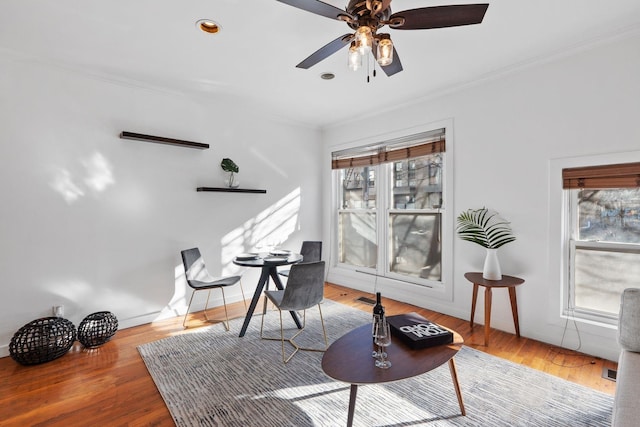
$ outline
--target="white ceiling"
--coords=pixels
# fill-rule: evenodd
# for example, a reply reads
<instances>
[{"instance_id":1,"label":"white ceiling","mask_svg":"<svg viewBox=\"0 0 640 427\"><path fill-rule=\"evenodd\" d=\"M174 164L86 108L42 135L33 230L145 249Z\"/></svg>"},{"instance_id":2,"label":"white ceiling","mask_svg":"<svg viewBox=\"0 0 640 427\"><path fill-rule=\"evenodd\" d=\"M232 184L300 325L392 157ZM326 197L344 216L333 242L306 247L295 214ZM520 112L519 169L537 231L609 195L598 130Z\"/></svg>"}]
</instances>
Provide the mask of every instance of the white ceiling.
<instances>
[{"instance_id":1,"label":"white ceiling","mask_svg":"<svg viewBox=\"0 0 640 427\"><path fill-rule=\"evenodd\" d=\"M304 124L320 127L345 120L361 111L384 110L486 78L596 42L640 30L640 0L490 0L483 24L454 28L407 31L389 30L405 70L389 78L381 72L367 84L365 71L351 72L346 67L346 48L306 71L294 66L326 43L350 31L346 24L301 10L273 0L128 0L2 0L0 4L0 52L21 59L41 61L113 79L138 82L150 86L204 94L213 98L218 94L232 93L270 112ZM475 1L393 0L392 12L421 7L471 3ZM196 29L195 22L202 18L214 19L222 26L223 31L213 37ZM343 9L349 0L325 0L330 4ZM334 72L335 79L328 81L320 79L321 72Z\"/></svg>"}]
</instances>

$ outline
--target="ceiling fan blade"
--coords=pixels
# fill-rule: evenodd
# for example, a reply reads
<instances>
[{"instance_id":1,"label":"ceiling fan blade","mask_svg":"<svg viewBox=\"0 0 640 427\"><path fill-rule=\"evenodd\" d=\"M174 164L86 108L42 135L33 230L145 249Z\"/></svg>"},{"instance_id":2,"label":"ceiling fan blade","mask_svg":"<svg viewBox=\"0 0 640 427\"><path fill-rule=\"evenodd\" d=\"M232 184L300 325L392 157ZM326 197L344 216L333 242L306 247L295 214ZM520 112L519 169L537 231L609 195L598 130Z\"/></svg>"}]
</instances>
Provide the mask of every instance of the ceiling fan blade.
<instances>
[{"instance_id":1,"label":"ceiling fan blade","mask_svg":"<svg viewBox=\"0 0 640 427\"><path fill-rule=\"evenodd\" d=\"M398 12L391 15L389 26L394 29L403 30L424 29L441 28L477 24L482 22L489 4L469 4L467 5L456 5L429 7L407 10ZM395 24L394 21L399 21L403 20L402 24Z\"/></svg>"},{"instance_id":2,"label":"ceiling fan blade","mask_svg":"<svg viewBox=\"0 0 640 427\"><path fill-rule=\"evenodd\" d=\"M316 0L276 0L278 1L303 10L333 19L340 20L339 16L346 16L355 19L354 17L345 11L329 4Z\"/></svg>"},{"instance_id":3,"label":"ceiling fan blade","mask_svg":"<svg viewBox=\"0 0 640 427\"><path fill-rule=\"evenodd\" d=\"M385 73L389 77L403 70L402 64L396 50L395 45L393 48L393 62L387 66L379 66ZM377 61L377 54L376 49L372 49L372 54Z\"/></svg>"},{"instance_id":4,"label":"ceiling fan blade","mask_svg":"<svg viewBox=\"0 0 640 427\"><path fill-rule=\"evenodd\" d=\"M299 68L307 69L328 57L350 43L353 37L353 34L346 34L337 38L316 51L297 65L295 66Z\"/></svg>"}]
</instances>

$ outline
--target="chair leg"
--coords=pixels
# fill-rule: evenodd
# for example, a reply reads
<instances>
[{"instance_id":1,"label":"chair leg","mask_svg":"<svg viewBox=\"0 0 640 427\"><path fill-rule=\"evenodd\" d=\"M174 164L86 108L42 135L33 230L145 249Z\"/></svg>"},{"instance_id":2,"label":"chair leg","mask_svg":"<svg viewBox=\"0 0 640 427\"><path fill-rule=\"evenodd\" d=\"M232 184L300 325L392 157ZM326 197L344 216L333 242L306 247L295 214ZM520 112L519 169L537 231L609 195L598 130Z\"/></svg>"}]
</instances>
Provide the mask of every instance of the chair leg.
<instances>
[{"instance_id":1,"label":"chair leg","mask_svg":"<svg viewBox=\"0 0 640 427\"><path fill-rule=\"evenodd\" d=\"M192 302L193 298L196 292L195 289L192 293L189 304L188 305L187 310L184 316L183 321L183 328L186 328L186 321Z\"/></svg>"},{"instance_id":2,"label":"chair leg","mask_svg":"<svg viewBox=\"0 0 640 427\"><path fill-rule=\"evenodd\" d=\"M223 300L224 309L225 313L225 317L226 321L225 326L226 331L228 331L230 330L230 326L228 316L226 301L225 296L224 289L222 286L221 288Z\"/></svg>"},{"instance_id":3,"label":"chair leg","mask_svg":"<svg viewBox=\"0 0 640 427\"><path fill-rule=\"evenodd\" d=\"M260 338L265 340L269 340L280 341L281 343L282 361L286 364L295 354L298 350L298 346L294 343L291 340L301 332L304 328L304 327L290 339L285 339L284 335L284 331L282 315L282 310L278 309L279 313L280 329L280 338L270 337L265 337L263 333L264 322L264 318L266 317L267 306L268 302L268 298L264 296L263 313L261 321ZM285 350L285 341L290 343L294 348L294 352L287 357Z\"/></svg>"},{"instance_id":4,"label":"chair leg","mask_svg":"<svg viewBox=\"0 0 640 427\"><path fill-rule=\"evenodd\" d=\"M228 315L224 290L223 288L220 288L222 292L223 302L226 322L222 321L227 332L230 330L230 327ZM186 328L186 320L195 294L198 290L193 290L188 307L183 320L183 328ZM211 293L211 289L208 290L207 298L204 309L204 315L206 320L208 321L210 320L207 313L208 305Z\"/></svg>"},{"instance_id":5,"label":"chair leg","mask_svg":"<svg viewBox=\"0 0 640 427\"><path fill-rule=\"evenodd\" d=\"M282 359L285 364L289 362L298 351L305 351L324 352L328 347L328 341L320 304L318 306L323 333L325 346L324 349L301 347L293 340L305 330L306 322L306 310L303 310L303 315L302 328L297 331L294 335L289 338L284 338L284 331L282 314L282 310L278 308L280 324L280 338L270 337L264 337L263 332L264 320L267 308L268 299L265 297L263 308L263 314L261 322L261 326L260 335L261 339L268 340L280 341L281 343ZM286 356L285 346L285 342L288 342L294 349L290 355Z\"/></svg>"},{"instance_id":6,"label":"chair leg","mask_svg":"<svg viewBox=\"0 0 640 427\"><path fill-rule=\"evenodd\" d=\"M205 304L204 311L205 318L208 322L209 321L208 314L207 316L207 311L209 299L210 297L211 289L209 289L208 292L207 299Z\"/></svg>"},{"instance_id":7,"label":"chair leg","mask_svg":"<svg viewBox=\"0 0 640 427\"><path fill-rule=\"evenodd\" d=\"M242 280L240 280L239 283L241 290L242 297L245 309L245 311L247 310L247 306L245 296L243 289L242 282Z\"/></svg>"},{"instance_id":8,"label":"chair leg","mask_svg":"<svg viewBox=\"0 0 640 427\"><path fill-rule=\"evenodd\" d=\"M325 352L328 347L328 341L327 337L326 330L321 309L321 306L319 302L318 306L323 333L325 345Z\"/></svg>"},{"instance_id":9,"label":"chair leg","mask_svg":"<svg viewBox=\"0 0 640 427\"><path fill-rule=\"evenodd\" d=\"M263 336L263 332L264 320L266 313L268 299L265 295L263 298L264 298L263 310L261 318L261 324L260 335L261 339L270 339Z\"/></svg>"},{"instance_id":10,"label":"chair leg","mask_svg":"<svg viewBox=\"0 0 640 427\"><path fill-rule=\"evenodd\" d=\"M303 328L297 333L289 339L290 343L298 350L320 352L324 352L328 347L328 341L326 333L326 329L324 324L323 317L320 304L318 304L319 313L322 327L325 346L323 349L317 348L301 347L293 341L300 333L304 331L304 324L306 324L306 310L304 311L303 324Z\"/></svg>"},{"instance_id":11,"label":"chair leg","mask_svg":"<svg viewBox=\"0 0 640 427\"><path fill-rule=\"evenodd\" d=\"M285 364L293 357L297 351L297 349L287 358L285 354L285 344L283 325L282 314L282 310L279 310L280 326L280 335L281 335L280 339L281 343L282 359Z\"/></svg>"}]
</instances>

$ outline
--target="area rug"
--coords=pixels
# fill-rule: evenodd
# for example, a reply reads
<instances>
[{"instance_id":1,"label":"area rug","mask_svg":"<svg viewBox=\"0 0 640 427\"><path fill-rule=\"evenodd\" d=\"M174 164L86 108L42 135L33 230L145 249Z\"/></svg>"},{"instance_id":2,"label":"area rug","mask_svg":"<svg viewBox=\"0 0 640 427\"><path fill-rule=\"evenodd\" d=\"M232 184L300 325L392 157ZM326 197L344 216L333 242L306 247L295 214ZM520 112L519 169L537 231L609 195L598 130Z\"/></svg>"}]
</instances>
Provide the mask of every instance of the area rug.
<instances>
[{"instance_id":1,"label":"area rug","mask_svg":"<svg viewBox=\"0 0 640 427\"><path fill-rule=\"evenodd\" d=\"M260 315L255 315L244 337L238 337L243 318L231 321L231 332L226 332L221 323L139 346L139 351L177 426L297 427L318 426L336 427L346 425L350 385L332 380L323 373L321 366L322 353L300 352L286 365L282 363L280 342L260 340ZM535 426L610 426L613 400L611 396L484 353L465 346L455 358L467 415L461 416L447 364L418 377L382 385L364 385L359 387L353 426ZM328 300L322 304L329 340L333 341L352 329L369 322L371 317L368 313ZM307 328L298 341L302 344L317 344L321 339L316 309L307 312ZM265 318L265 333L279 334L277 311L269 311ZM292 319L288 315L285 319L294 331Z\"/></svg>"}]
</instances>

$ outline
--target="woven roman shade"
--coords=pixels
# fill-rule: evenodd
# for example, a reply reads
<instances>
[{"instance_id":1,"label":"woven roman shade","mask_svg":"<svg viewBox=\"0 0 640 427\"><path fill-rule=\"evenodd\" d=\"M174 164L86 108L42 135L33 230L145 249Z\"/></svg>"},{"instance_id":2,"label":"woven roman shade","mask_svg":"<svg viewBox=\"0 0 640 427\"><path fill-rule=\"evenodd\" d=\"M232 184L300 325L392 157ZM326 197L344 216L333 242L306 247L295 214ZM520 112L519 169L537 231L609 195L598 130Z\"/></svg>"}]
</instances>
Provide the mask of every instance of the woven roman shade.
<instances>
[{"instance_id":1,"label":"woven roman shade","mask_svg":"<svg viewBox=\"0 0 640 427\"><path fill-rule=\"evenodd\" d=\"M389 145L379 147L374 150L370 150L365 152L353 153L334 154L332 160L332 169L339 169L366 166L371 166L388 162L393 162L437 153L444 152L446 147L444 134L434 141L416 143L415 145L408 145L400 147L389 146Z\"/></svg>"},{"instance_id":2,"label":"woven roman shade","mask_svg":"<svg viewBox=\"0 0 640 427\"><path fill-rule=\"evenodd\" d=\"M633 163L567 168L562 170L563 189L599 189L622 188L633 188L640 187L640 162Z\"/></svg>"}]
</instances>

